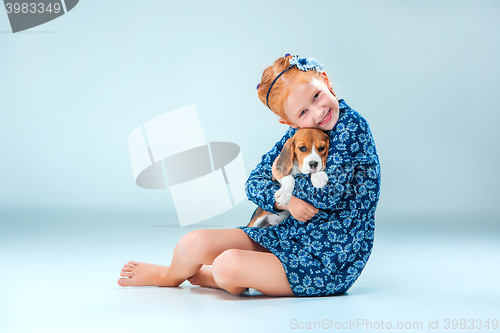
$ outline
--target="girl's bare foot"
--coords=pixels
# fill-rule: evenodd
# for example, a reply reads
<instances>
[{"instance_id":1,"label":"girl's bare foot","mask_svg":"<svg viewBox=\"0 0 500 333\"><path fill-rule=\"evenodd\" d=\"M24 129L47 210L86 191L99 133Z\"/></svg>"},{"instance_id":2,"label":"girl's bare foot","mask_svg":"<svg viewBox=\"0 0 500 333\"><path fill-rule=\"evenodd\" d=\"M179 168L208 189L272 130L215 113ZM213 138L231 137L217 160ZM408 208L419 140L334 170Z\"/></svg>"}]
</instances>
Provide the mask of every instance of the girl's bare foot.
<instances>
[{"instance_id":1,"label":"girl's bare foot","mask_svg":"<svg viewBox=\"0 0 500 333\"><path fill-rule=\"evenodd\" d=\"M198 285L202 287L217 288L221 288L215 283L212 272L212 268L211 266L203 265L199 271L194 275L191 277L187 279L192 285Z\"/></svg>"},{"instance_id":2,"label":"girl's bare foot","mask_svg":"<svg viewBox=\"0 0 500 333\"><path fill-rule=\"evenodd\" d=\"M125 277L118 280L118 284L123 287L134 286L168 286L165 280L166 273L168 272L168 267L152 264L131 261L124 265L121 272L120 276Z\"/></svg>"}]
</instances>

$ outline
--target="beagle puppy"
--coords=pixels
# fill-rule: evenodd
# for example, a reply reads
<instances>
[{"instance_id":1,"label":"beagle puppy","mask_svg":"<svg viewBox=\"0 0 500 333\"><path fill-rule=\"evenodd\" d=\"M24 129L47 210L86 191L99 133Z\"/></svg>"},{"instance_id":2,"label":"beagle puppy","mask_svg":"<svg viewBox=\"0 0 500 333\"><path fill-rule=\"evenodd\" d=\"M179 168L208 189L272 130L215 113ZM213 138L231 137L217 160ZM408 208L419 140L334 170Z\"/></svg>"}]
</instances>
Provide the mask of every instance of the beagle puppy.
<instances>
[{"instance_id":1,"label":"beagle puppy","mask_svg":"<svg viewBox=\"0 0 500 333\"><path fill-rule=\"evenodd\" d=\"M321 130L316 128L305 128L297 130L293 137L287 140L280 155L276 159L276 177L282 186L275 194L276 202L280 205L287 205L290 201L295 184L294 175L301 173L310 175L313 186L317 188L322 188L328 183L328 177L324 170L326 167L326 163L329 147L329 136ZM254 212L247 227L267 227L279 224L291 214L287 211L282 211L278 214L270 213L258 207Z\"/></svg>"}]
</instances>

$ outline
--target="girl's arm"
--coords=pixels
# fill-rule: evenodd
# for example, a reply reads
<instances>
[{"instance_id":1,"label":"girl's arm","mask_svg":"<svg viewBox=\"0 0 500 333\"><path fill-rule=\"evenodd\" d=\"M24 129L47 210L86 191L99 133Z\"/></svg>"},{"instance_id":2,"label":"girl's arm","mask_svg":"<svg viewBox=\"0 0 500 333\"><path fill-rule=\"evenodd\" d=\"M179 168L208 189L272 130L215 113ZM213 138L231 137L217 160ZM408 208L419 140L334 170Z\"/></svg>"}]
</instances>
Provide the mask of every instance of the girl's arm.
<instances>
[{"instance_id":1,"label":"girl's arm","mask_svg":"<svg viewBox=\"0 0 500 333\"><path fill-rule=\"evenodd\" d=\"M331 138L326 171L330 181L324 188L318 189L313 186L308 175L295 175L295 187L291 202L286 206L276 206L274 194L281 187L277 181L273 181L272 170L273 162L280 153L285 143L296 131L293 127L288 130L280 141L267 154L263 155L262 160L251 173L245 185L246 194L249 199L267 212L278 213L278 210L285 209L289 210L294 218L302 222L307 221L318 212L315 208L324 209L332 209L343 197L352 196L352 201L363 202L363 196L370 195L378 195L380 177L379 172L378 159L373 139L367 121L356 112L350 112L344 116L340 118L335 131L330 134ZM310 218L303 218L309 214Z\"/></svg>"}]
</instances>

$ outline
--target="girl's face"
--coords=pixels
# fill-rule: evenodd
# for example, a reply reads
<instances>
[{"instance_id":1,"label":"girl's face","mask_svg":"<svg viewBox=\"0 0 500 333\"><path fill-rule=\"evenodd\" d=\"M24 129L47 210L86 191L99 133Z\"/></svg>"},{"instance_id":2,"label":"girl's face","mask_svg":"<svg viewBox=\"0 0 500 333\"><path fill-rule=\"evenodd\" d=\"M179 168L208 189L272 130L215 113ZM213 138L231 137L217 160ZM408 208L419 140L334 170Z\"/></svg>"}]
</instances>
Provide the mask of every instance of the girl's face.
<instances>
[{"instance_id":1,"label":"girl's face","mask_svg":"<svg viewBox=\"0 0 500 333\"><path fill-rule=\"evenodd\" d=\"M326 82L315 78L308 82L297 84L291 88L289 95L284 103L284 112L290 123L281 117L279 121L295 128L318 128L324 131L332 130L338 120L339 114L339 108L338 101L328 88L327 84L332 85L326 76L325 78Z\"/></svg>"}]
</instances>

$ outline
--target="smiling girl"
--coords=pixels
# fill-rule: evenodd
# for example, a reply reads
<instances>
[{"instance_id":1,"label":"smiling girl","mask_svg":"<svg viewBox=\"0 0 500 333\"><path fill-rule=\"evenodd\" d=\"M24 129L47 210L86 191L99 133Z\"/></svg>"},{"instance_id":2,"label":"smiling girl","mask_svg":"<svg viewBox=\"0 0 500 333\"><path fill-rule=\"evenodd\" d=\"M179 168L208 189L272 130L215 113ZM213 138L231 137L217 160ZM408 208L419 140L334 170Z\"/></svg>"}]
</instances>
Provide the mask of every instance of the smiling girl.
<instances>
[{"instance_id":1,"label":"smiling girl","mask_svg":"<svg viewBox=\"0 0 500 333\"><path fill-rule=\"evenodd\" d=\"M194 285L224 289L233 294L241 294L248 288L253 288L268 296L325 296L345 293L354 283L367 263L373 244L375 213L380 191L380 168L374 141L368 123L360 114L348 106L344 100L337 100L330 81L322 66L313 59L287 55L277 60L264 71L258 90L259 99L279 117L279 122L290 126L280 141L275 144L251 173L245 187L248 198L266 211L277 213L282 210L288 210L292 215L278 225L267 228L243 227L228 229L207 229L190 232L181 238L174 250L172 261L169 267L130 261L122 268L119 286L177 286L187 280ZM295 176L295 189L289 203L285 206L277 205L274 195L280 186L273 176L276 172L273 164L287 140L293 136L297 129L306 127L320 128L330 136L330 145L326 169L329 181L325 187L318 189L313 186L309 176L301 174Z\"/></svg>"}]
</instances>

